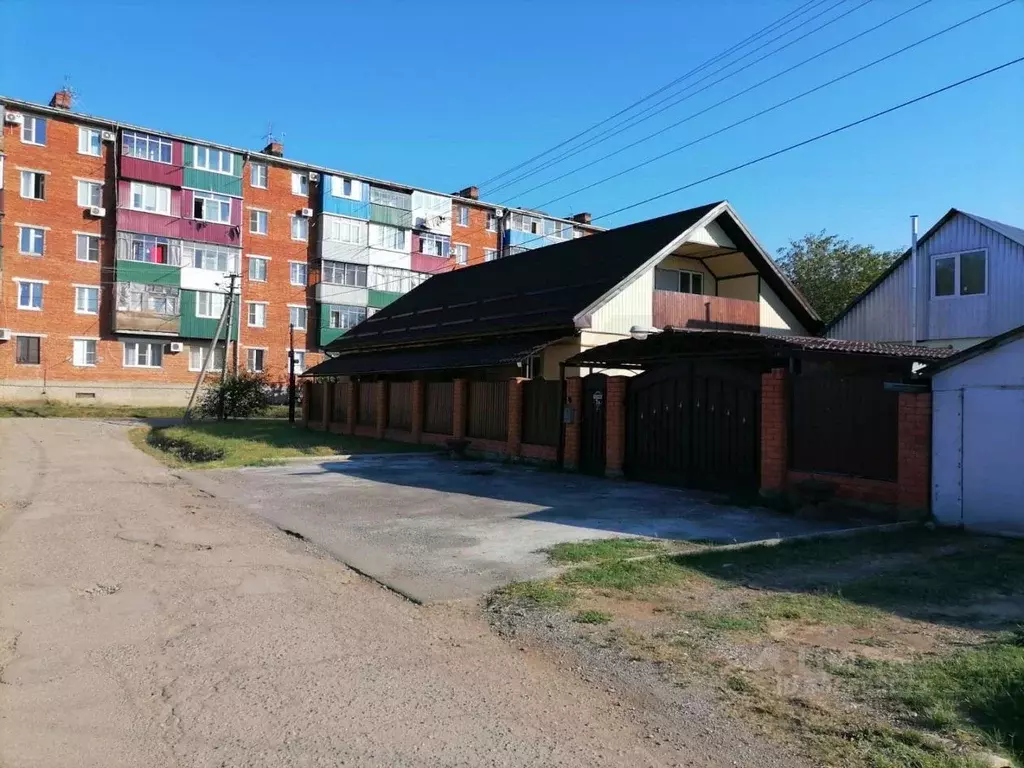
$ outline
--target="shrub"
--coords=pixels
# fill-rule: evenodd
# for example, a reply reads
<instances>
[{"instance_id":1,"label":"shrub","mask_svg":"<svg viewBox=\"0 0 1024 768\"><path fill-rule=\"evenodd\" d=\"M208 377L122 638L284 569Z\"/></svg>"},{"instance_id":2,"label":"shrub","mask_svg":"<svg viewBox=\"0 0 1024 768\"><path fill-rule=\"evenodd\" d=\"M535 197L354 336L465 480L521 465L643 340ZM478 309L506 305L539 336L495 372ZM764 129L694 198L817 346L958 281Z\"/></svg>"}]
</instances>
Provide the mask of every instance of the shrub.
<instances>
[{"instance_id":1,"label":"shrub","mask_svg":"<svg viewBox=\"0 0 1024 768\"><path fill-rule=\"evenodd\" d=\"M226 376L223 382L219 380L206 386L201 395L197 411L204 417L219 417L221 400L223 397L224 408L223 413L226 418L246 418L262 414L270 407L270 385L265 374L245 371Z\"/></svg>"}]
</instances>

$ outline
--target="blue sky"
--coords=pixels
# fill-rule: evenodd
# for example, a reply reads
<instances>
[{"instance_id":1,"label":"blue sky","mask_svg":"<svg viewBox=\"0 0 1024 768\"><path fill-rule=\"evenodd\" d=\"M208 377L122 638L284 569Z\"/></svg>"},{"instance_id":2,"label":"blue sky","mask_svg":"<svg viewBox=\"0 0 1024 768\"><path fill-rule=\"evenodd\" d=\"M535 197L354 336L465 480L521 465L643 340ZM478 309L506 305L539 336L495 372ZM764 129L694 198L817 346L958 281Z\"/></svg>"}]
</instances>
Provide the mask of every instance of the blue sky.
<instances>
[{"instance_id":1,"label":"blue sky","mask_svg":"<svg viewBox=\"0 0 1024 768\"><path fill-rule=\"evenodd\" d=\"M288 157L447 192L490 178L621 109L802 5L805 0L725 0L715 4L675 0L470 2L466 0L277 3L264 0L166 3L126 1L0 0L5 30L0 68L0 94L44 102L69 74L84 112L243 147L261 148L269 121L283 134ZM952 206L1024 226L1024 68L1024 63L843 134L600 222L619 225L722 198L730 200L760 240L772 251L806 232L824 230L883 248L906 247L909 213L920 213L924 229ZM906 0L846 0L823 16L738 62L757 42L684 82L675 91L685 96L846 11L853 11L836 23L629 130L513 186L482 195L489 200L533 207L756 112L992 6L1001 0L933 0L900 20L645 143L534 192L513 196L712 104L921 2ZM557 215L590 210L595 216L785 146L1022 55L1024 1L1016 3L777 111L630 174L547 207ZM824 0L774 36L841 1Z\"/></svg>"}]
</instances>

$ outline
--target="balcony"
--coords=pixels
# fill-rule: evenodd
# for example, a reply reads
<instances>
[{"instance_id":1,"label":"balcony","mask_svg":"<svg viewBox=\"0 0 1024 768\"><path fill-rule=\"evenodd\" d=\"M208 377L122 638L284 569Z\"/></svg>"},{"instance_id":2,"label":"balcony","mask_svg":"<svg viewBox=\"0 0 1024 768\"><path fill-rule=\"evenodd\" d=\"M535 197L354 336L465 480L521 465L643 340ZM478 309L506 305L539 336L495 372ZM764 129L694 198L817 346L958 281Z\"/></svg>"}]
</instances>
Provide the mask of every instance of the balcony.
<instances>
[{"instance_id":1,"label":"balcony","mask_svg":"<svg viewBox=\"0 0 1024 768\"><path fill-rule=\"evenodd\" d=\"M400 208L374 203L370 203L369 208L369 220L376 223L408 229L412 228L412 211L408 209Z\"/></svg>"},{"instance_id":2,"label":"balcony","mask_svg":"<svg viewBox=\"0 0 1024 768\"><path fill-rule=\"evenodd\" d=\"M672 291L655 290L653 298L653 324L657 329L669 326L684 328L736 330L760 332L760 306L758 302L716 296L680 293Z\"/></svg>"},{"instance_id":3,"label":"balcony","mask_svg":"<svg viewBox=\"0 0 1024 768\"><path fill-rule=\"evenodd\" d=\"M411 270L418 272L432 274L436 274L448 271L452 269L454 265L453 259L445 257L413 252L411 255Z\"/></svg>"},{"instance_id":4,"label":"balcony","mask_svg":"<svg viewBox=\"0 0 1024 768\"><path fill-rule=\"evenodd\" d=\"M315 293L316 299L319 303L358 306L367 306L369 299L368 290L364 287L343 285L322 281L316 284Z\"/></svg>"}]
</instances>

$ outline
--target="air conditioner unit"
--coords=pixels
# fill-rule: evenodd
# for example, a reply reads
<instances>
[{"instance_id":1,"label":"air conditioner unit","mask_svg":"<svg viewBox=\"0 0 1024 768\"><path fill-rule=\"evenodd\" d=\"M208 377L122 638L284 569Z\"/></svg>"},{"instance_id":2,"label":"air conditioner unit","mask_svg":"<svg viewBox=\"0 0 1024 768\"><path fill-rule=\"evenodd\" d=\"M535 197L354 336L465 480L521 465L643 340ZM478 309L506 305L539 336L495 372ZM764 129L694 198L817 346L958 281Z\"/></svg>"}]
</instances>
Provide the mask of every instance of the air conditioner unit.
<instances>
[{"instance_id":1,"label":"air conditioner unit","mask_svg":"<svg viewBox=\"0 0 1024 768\"><path fill-rule=\"evenodd\" d=\"M18 124L20 125L24 123L24 115L18 112L6 111L4 117L4 122L12 124Z\"/></svg>"},{"instance_id":2,"label":"air conditioner unit","mask_svg":"<svg viewBox=\"0 0 1024 768\"><path fill-rule=\"evenodd\" d=\"M309 182L317 182L320 178L320 174L316 172L309 172L308 177Z\"/></svg>"},{"instance_id":3,"label":"air conditioner unit","mask_svg":"<svg viewBox=\"0 0 1024 768\"><path fill-rule=\"evenodd\" d=\"M101 136L103 141L111 142L115 140L115 131L102 131Z\"/></svg>"},{"instance_id":4,"label":"air conditioner unit","mask_svg":"<svg viewBox=\"0 0 1024 768\"><path fill-rule=\"evenodd\" d=\"M9 341L12 337L12 333L10 328L0 328L0 341Z\"/></svg>"},{"instance_id":5,"label":"air conditioner unit","mask_svg":"<svg viewBox=\"0 0 1024 768\"><path fill-rule=\"evenodd\" d=\"M302 208L299 213L301 217L308 218L312 218L314 213L312 208Z\"/></svg>"},{"instance_id":6,"label":"air conditioner unit","mask_svg":"<svg viewBox=\"0 0 1024 768\"><path fill-rule=\"evenodd\" d=\"M88 210L89 215L93 217L102 218L106 216L106 212L104 207L96 206L90 206Z\"/></svg>"},{"instance_id":7,"label":"air conditioner unit","mask_svg":"<svg viewBox=\"0 0 1024 768\"><path fill-rule=\"evenodd\" d=\"M167 345L170 353L178 353L183 352L184 348L183 342L171 342Z\"/></svg>"}]
</instances>

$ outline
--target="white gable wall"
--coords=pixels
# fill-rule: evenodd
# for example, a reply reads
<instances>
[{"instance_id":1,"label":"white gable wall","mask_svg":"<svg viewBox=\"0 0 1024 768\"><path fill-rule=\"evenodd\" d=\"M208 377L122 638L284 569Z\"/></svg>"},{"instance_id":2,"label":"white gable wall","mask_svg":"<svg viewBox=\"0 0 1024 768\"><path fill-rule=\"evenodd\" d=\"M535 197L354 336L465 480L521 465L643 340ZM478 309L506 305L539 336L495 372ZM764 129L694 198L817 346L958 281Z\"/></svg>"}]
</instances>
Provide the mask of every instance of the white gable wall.
<instances>
[{"instance_id":1,"label":"white gable wall","mask_svg":"<svg viewBox=\"0 0 1024 768\"><path fill-rule=\"evenodd\" d=\"M629 336L630 329L635 326L650 328L653 322L653 308L652 299L654 287L653 268L639 275L630 283L622 287L618 294L614 296L592 313L589 328L592 332L616 334L622 336Z\"/></svg>"},{"instance_id":2,"label":"white gable wall","mask_svg":"<svg viewBox=\"0 0 1024 768\"><path fill-rule=\"evenodd\" d=\"M760 285L760 318L761 332L765 334L806 335L806 330L799 322L778 296L762 279Z\"/></svg>"}]
</instances>

